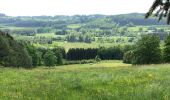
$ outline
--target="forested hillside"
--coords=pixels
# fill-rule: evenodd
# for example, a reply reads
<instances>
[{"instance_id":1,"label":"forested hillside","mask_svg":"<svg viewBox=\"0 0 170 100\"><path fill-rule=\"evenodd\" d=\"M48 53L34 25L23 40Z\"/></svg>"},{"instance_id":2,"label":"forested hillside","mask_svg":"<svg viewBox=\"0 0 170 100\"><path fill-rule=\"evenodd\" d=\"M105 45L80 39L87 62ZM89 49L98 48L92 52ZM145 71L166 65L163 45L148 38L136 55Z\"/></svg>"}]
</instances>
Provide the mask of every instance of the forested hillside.
<instances>
[{"instance_id":1,"label":"forested hillside","mask_svg":"<svg viewBox=\"0 0 170 100\"><path fill-rule=\"evenodd\" d=\"M0 29L10 34L20 35L31 36L35 36L36 34L49 33L53 33L56 35L61 35L52 39L55 40L61 40L71 42L81 42L90 43L95 40L99 41L103 41L108 40L108 42L113 42L113 40L109 38L107 39L100 38L96 39L96 37L108 37L117 36L130 37L132 38L128 41L133 41L135 37L139 37L139 35L147 33L152 33L156 34L160 36L161 40L165 39L166 36L170 29L166 25L165 19L159 22L158 22L156 18L144 19L144 14L136 13L130 13L132 14L111 15L85 15L63 16L23 16L13 17L2 14L1 13L0 20ZM49 43L49 39L47 39L43 37L41 37L41 41L42 39L44 44L45 43ZM114 40L119 42L125 40L118 39ZM36 38L35 41L40 40ZM159 26L162 25L164 26Z\"/></svg>"},{"instance_id":2,"label":"forested hillside","mask_svg":"<svg viewBox=\"0 0 170 100\"><path fill-rule=\"evenodd\" d=\"M23 27L50 27L57 28L65 26L69 24L81 24L83 28L84 27L88 27L92 24L99 24L103 23L108 24L114 24L114 23L122 26L127 25L164 25L165 23L165 21L161 21L159 24L155 18L151 18L146 20L144 18L144 14L136 13L131 13L131 14L113 15L83 15L65 16L29 16L25 16L13 17L7 16L3 14L1 14L0 19L0 23L4 25L12 26Z\"/></svg>"}]
</instances>

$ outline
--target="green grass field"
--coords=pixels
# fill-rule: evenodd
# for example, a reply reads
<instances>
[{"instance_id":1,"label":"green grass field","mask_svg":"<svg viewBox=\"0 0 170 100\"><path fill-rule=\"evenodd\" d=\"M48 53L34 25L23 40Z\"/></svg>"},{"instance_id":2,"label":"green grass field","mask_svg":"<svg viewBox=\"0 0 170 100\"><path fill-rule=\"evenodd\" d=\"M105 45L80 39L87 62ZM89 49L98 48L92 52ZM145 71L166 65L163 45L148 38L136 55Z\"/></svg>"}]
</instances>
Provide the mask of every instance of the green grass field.
<instances>
[{"instance_id":1,"label":"green grass field","mask_svg":"<svg viewBox=\"0 0 170 100\"><path fill-rule=\"evenodd\" d=\"M36 34L37 37L43 36L46 37L55 37L56 36L55 33L43 33L39 34Z\"/></svg>"},{"instance_id":2,"label":"green grass field","mask_svg":"<svg viewBox=\"0 0 170 100\"><path fill-rule=\"evenodd\" d=\"M50 46L52 47L61 46L59 47L64 47L66 50L67 51L71 48L98 48L102 46L107 47L112 47L116 45L117 44L111 43L98 43L96 42L88 43L74 42L76 43L66 42L52 42L54 43ZM49 46L51 45L47 45L45 46Z\"/></svg>"},{"instance_id":3,"label":"green grass field","mask_svg":"<svg viewBox=\"0 0 170 100\"><path fill-rule=\"evenodd\" d=\"M0 24L1 27L0 28L2 30L8 29L11 30L34 30L38 28L33 27L20 27L12 26L8 26Z\"/></svg>"},{"instance_id":4,"label":"green grass field","mask_svg":"<svg viewBox=\"0 0 170 100\"><path fill-rule=\"evenodd\" d=\"M27 70L27 69L0 68L0 100L81 100L139 100L170 100L170 64L158 65L137 66L133 66L126 64L124 64L119 61L104 61L99 63L94 64L74 65L60 66L52 68L46 68L44 67Z\"/></svg>"},{"instance_id":5,"label":"green grass field","mask_svg":"<svg viewBox=\"0 0 170 100\"><path fill-rule=\"evenodd\" d=\"M67 52L70 48L92 48L107 47L111 47L121 45L119 46L128 45L128 43L100 43L96 42L88 43L77 42L73 43L69 42L64 41L66 42L60 41L62 42L53 42L53 44L33 44L37 47L44 47L42 46L47 47L55 47L59 46L60 47L64 47ZM130 42L129 45L131 45Z\"/></svg>"},{"instance_id":6,"label":"green grass field","mask_svg":"<svg viewBox=\"0 0 170 100\"><path fill-rule=\"evenodd\" d=\"M79 24L70 24L72 25L68 25L67 28L76 29L81 27L81 25Z\"/></svg>"},{"instance_id":7,"label":"green grass field","mask_svg":"<svg viewBox=\"0 0 170 100\"><path fill-rule=\"evenodd\" d=\"M40 47L44 46L45 47L55 47L59 46L60 47L64 47L67 52L70 48L99 48L101 46L108 47L112 47L118 44L110 43L95 43L97 42L88 43L74 42L76 43L66 42L53 42L53 44L48 45L50 44L46 44L40 45L42 44L34 44L35 46Z\"/></svg>"}]
</instances>

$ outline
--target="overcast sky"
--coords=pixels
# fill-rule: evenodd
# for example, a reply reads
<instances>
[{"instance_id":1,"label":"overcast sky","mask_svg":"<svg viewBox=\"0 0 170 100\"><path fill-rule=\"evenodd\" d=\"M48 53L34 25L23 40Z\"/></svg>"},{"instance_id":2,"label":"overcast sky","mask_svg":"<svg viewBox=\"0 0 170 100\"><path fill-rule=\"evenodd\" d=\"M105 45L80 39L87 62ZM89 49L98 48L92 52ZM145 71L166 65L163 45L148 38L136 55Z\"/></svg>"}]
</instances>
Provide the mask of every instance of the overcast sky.
<instances>
[{"instance_id":1,"label":"overcast sky","mask_svg":"<svg viewBox=\"0 0 170 100\"><path fill-rule=\"evenodd\" d=\"M78 14L81 15L98 14L113 15L118 14L131 13L135 12L144 13L148 10L154 0L0 0L0 13L4 13L11 16L29 16L48 15L74 15Z\"/></svg>"}]
</instances>

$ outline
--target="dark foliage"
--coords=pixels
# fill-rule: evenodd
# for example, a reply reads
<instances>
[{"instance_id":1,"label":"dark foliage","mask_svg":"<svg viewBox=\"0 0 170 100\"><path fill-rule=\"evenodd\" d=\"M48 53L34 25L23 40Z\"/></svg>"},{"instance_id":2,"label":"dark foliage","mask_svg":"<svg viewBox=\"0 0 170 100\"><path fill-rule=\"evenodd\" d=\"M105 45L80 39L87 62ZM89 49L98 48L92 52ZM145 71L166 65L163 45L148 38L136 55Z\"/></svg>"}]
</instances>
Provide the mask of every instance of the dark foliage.
<instances>
[{"instance_id":1,"label":"dark foliage","mask_svg":"<svg viewBox=\"0 0 170 100\"><path fill-rule=\"evenodd\" d=\"M164 61L168 63L170 63L170 35L166 38L165 42L164 55Z\"/></svg>"},{"instance_id":2,"label":"dark foliage","mask_svg":"<svg viewBox=\"0 0 170 100\"><path fill-rule=\"evenodd\" d=\"M32 58L32 63L34 67L39 66L43 65L42 64L42 52L38 51L37 48L31 45L27 45L27 50L29 54Z\"/></svg>"},{"instance_id":3,"label":"dark foliage","mask_svg":"<svg viewBox=\"0 0 170 100\"><path fill-rule=\"evenodd\" d=\"M55 66L57 57L55 55L51 50L49 50L45 53L44 58L44 62L45 66L51 67Z\"/></svg>"},{"instance_id":4,"label":"dark foliage","mask_svg":"<svg viewBox=\"0 0 170 100\"><path fill-rule=\"evenodd\" d=\"M156 10L155 16L158 17L159 22L163 17L167 17L167 24L170 24L170 10L169 12L170 6L170 1L168 0L155 0L149 11L146 13L145 18L146 18L150 17L155 10ZM158 7L158 11L157 9Z\"/></svg>"},{"instance_id":5,"label":"dark foliage","mask_svg":"<svg viewBox=\"0 0 170 100\"><path fill-rule=\"evenodd\" d=\"M108 48L102 47L100 48L98 52L99 57L103 60L119 60L123 59L123 49L119 46L115 46L113 47Z\"/></svg>"},{"instance_id":6,"label":"dark foliage","mask_svg":"<svg viewBox=\"0 0 170 100\"><path fill-rule=\"evenodd\" d=\"M73 49L69 49L69 51L67 53L67 59L70 60L77 60L90 59L94 59L96 57L98 50L99 49L90 48L86 49L82 48L71 48Z\"/></svg>"},{"instance_id":7,"label":"dark foliage","mask_svg":"<svg viewBox=\"0 0 170 100\"><path fill-rule=\"evenodd\" d=\"M9 34L2 32L0 32L0 65L10 67L24 67L28 68L32 67L32 63L31 58L28 53L24 46L20 43L19 43L12 38Z\"/></svg>"},{"instance_id":8,"label":"dark foliage","mask_svg":"<svg viewBox=\"0 0 170 100\"><path fill-rule=\"evenodd\" d=\"M100 60L98 59L105 60L122 60L123 58L124 51L125 52L131 50L132 50L133 46L127 45L126 45L122 47L120 46L116 46L108 48L103 47L94 49L95 48L90 48L86 49L82 48L75 48L69 49L69 51L67 53L67 59L70 60L82 60L87 59L85 60L90 59L95 59Z\"/></svg>"},{"instance_id":9,"label":"dark foliage","mask_svg":"<svg viewBox=\"0 0 170 100\"><path fill-rule=\"evenodd\" d=\"M66 57L66 53L64 48L58 47L51 49L40 47L42 48L38 48L32 45L27 45L27 50L32 59L33 65L33 66L37 67L35 66L49 65L47 66L62 65L63 63L63 59L67 58ZM52 60L52 62L48 61L49 60L51 59L54 60L54 65ZM52 54L56 57L51 56ZM49 59L47 59L48 57ZM51 57L53 58L50 58Z\"/></svg>"},{"instance_id":10,"label":"dark foliage","mask_svg":"<svg viewBox=\"0 0 170 100\"><path fill-rule=\"evenodd\" d=\"M63 54L63 49L59 48L55 48L51 50L53 51L55 56L57 57L56 60L56 64L61 65L63 64L63 56L62 52Z\"/></svg>"}]
</instances>

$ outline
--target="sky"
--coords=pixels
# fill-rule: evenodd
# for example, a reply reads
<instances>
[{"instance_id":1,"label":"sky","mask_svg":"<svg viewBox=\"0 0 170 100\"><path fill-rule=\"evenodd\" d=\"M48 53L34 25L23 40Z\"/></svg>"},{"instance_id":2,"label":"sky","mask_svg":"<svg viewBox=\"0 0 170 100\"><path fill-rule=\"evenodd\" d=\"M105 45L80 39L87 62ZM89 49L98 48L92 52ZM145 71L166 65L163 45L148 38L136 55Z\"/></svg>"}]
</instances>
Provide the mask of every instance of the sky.
<instances>
[{"instance_id":1,"label":"sky","mask_svg":"<svg viewBox=\"0 0 170 100\"><path fill-rule=\"evenodd\" d=\"M3 13L10 16L33 16L48 15L52 16L57 15L84 15L97 14L112 15L130 13L146 13L153 2L155 0L0 0L0 13Z\"/></svg>"}]
</instances>

